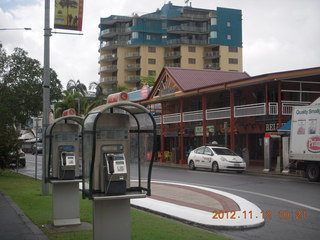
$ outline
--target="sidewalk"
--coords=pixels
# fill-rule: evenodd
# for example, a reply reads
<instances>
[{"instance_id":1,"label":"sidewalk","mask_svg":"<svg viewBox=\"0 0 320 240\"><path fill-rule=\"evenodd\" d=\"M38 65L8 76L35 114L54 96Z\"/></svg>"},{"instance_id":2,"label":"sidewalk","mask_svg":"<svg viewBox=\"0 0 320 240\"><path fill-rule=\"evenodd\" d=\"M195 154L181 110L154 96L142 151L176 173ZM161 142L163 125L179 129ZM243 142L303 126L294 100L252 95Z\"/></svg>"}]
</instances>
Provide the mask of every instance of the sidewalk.
<instances>
[{"instance_id":1,"label":"sidewalk","mask_svg":"<svg viewBox=\"0 0 320 240\"><path fill-rule=\"evenodd\" d=\"M19 239L27 240L48 240L48 239L39 228L30 221L28 217L26 217L22 211L11 199L0 192L0 240L21 240Z\"/></svg>"}]
</instances>

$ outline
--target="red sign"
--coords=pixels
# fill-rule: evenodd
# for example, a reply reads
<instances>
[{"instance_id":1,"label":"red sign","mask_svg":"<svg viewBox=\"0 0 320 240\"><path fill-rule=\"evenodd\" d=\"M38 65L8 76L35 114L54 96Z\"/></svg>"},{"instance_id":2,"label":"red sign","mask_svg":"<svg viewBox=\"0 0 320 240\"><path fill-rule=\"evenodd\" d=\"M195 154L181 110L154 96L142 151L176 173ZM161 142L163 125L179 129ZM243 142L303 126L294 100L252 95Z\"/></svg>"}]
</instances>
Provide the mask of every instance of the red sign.
<instances>
[{"instance_id":1,"label":"red sign","mask_svg":"<svg viewBox=\"0 0 320 240\"><path fill-rule=\"evenodd\" d=\"M307 143L307 147L310 152L316 152L314 153L320 152L320 138L319 136L316 136L309 138Z\"/></svg>"},{"instance_id":2,"label":"red sign","mask_svg":"<svg viewBox=\"0 0 320 240\"><path fill-rule=\"evenodd\" d=\"M66 116L71 115L75 115L75 110L73 108L69 108L71 109L68 109L62 112L64 113L61 115Z\"/></svg>"},{"instance_id":3,"label":"red sign","mask_svg":"<svg viewBox=\"0 0 320 240\"><path fill-rule=\"evenodd\" d=\"M148 85L144 85L141 89L141 97L142 99L146 99L148 97L149 93L149 89L150 89Z\"/></svg>"},{"instance_id":4,"label":"red sign","mask_svg":"<svg viewBox=\"0 0 320 240\"><path fill-rule=\"evenodd\" d=\"M124 101L128 100L128 94L124 92L118 92L120 93L110 94L107 98L107 103L112 103L120 101Z\"/></svg>"}]
</instances>

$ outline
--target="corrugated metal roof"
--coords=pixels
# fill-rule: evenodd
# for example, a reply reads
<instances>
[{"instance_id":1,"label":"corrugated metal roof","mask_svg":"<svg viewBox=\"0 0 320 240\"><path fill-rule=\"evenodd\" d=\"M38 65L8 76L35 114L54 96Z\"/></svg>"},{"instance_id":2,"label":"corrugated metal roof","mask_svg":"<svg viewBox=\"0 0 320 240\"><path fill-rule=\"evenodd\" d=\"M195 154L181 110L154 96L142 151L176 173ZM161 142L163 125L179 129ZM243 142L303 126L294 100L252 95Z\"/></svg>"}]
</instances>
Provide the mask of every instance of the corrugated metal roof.
<instances>
[{"instance_id":1,"label":"corrugated metal roof","mask_svg":"<svg viewBox=\"0 0 320 240\"><path fill-rule=\"evenodd\" d=\"M199 89L212 86L217 85L248 78L251 77L247 73L243 72L227 71L214 70L200 69L186 69L182 68L166 67L167 71L173 78L183 91L190 91L195 89Z\"/></svg>"}]
</instances>

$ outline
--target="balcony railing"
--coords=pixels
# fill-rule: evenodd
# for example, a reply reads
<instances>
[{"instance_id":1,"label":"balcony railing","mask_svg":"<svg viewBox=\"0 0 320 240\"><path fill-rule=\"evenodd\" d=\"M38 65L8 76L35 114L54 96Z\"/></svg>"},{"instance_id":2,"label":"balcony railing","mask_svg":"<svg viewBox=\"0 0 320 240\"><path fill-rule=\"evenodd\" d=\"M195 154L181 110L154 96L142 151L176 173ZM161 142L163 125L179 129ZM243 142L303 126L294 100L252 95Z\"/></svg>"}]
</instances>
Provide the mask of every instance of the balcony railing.
<instances>
[{"instance_id":1,"label":"balcony railing","mask_svg":"<svg viewBox=\"0 0 320 240\"><path fill-rule=\"evenodd\" d=\"M203 111L201 110L197 111L195 111L185 112L183 114L183 122L189 122L198 121L202 121L203 119Z\"/></svg>"},{"instance_id":2,"label":"balcony railing","mask_svg":"<svg viewBox=\"0 0 320 240\"><path fill-rule=\"evenodd\" d=\"M282 114L285 115L291 115L292 113L293 107L296 106L305 106L310 104L310 102L284 102L283 100L282 105Z\"/></svg>"},{"instance_id":3,"label":"balcony railing","mask_svg":"<svg viewBox=\"0 0 320 240\"><path fill-rule=\"evenodd\" d=\"M209 120L221 119L230 118L230 107L226 107L226 108L207 109L206 112L206 119Z\"/></svg>"},{"instance_id":4,"label":"balcony railing","mask_svg":"<svg viewBox=\"0 0 320 240\"><path fill-rule=\"evenodd\" d=\"M165 124L176 123L180 123L181 121L181 114L179 113L175 113L173 114L169 114L161 116L163 117L163 123Z\"/></svg>"},{"instance_id":5,"label":"balcony railing","mask_svg":"<svg viewBox=\"0 0 320 240\"><path fill-rule=\"evenodd\" d=\"M108 85L112 84L117 83L117 77L102 77L104 78L100 78L100 83L102 83Z\"/></svg>"},{"instance_id":6,"label":"balcony railing","mask_svg":"<svg viewBox=\"0 0 320 240\"><path fill-rule=\"evenodd\" d=\"M165 58L171 58L169 59L180 58L181 57L181 53L178 51L174 51L170 52L166 52L165 54Z\"/></svg>"},{"instance_id":7,"label":"balcony railing","mask_svg":"<svg viewBox=\"0 0 320 240\"><path fill-rule=\"evenodd\" d=\"M269 115L278 115L278 103L276 102L269 102Z\"/></svg>"},{"instance_id":8,"label":"balcony railing","mask_svg":"<svg viewBox=\"0 0 320 240\"><path fill-rule=\"evenodd\" d=\"M165 115L158 115L156 123L159 124L163 123L164 124L177 123L184 122L203 121L203 113L201 109L196 111L184 112L182 114L178 113L169 114ZM234 107L234 112L235 118L244 117L248 117L266 115L266 109L267 103L257 103L255 104L240 105ZM225 107L224 108L206 109L205 120L227 119L231 117L231 107ZM309 105L311 102L282 102L282 115L291 115L293 106L300 106ZM269 110L269 115L278 115L278 102L269 102L268 106Z\"/></svg>"},{"instance_id":9,"label":"balcony railing","mask_svg":"<svg viewBox=\"0 0 320 240\"><path fill-rule=\"evenodd\" d=\"M164 65L167 67L180 67L180 63L168 63Z\"/></svg>"},{"instance_id":10,"label":"balcony railing","mask_svg":"<svg viewBox=\"0 0 320 240\"><path fill-rule=\"evenodd\" d=\"M170 39L172 40L167 40L167 44L171 45L172 44L184 44L199 45L203 45L207 44L207 40L201 40L185 39Z\"/></svg>"},{"instance_id":11,"label":"balcony railing","mask_svg":"<svg viewBox=\"0 0 320 240\"><path fill-rule=\"evenodd\" d=\"M220 56L218 51L213 51L215 52L209 52L205 53L204 59L205 58L210 59L215 58L219 58L219 56Z\"/></svg>"},{"instance_id":12,"label":"balcony railing","mask_svg":"<svg viewBox=\"0 0 320 240\"><path fill-rule=\"evenodd\" d=\"M126 54L126 58L137 58L141 57L139 52L130 52Z\"/></svg>"},{"instance_id":13,"label":"balcony railing","mask_svg":"<svg viewBox=\"0 0 320 240\"><path fill-rule=\"evenodd\" d=\"M104 54L99 57L99 61L101 62L106 61L104 62L113 61L117 59L117 55L115 54Z\"/></svg>"},{"instance_id":14,"label":"balcony railing","mask_svg":"<svg viewBox=\"0 0 320 240\"><path fill-rule=\"evenodd\" d=\"M99 68L99 72L112 72L117 71L117 65L110 65L108 66L103 66Z\"/></svg>"},{"instance_id":15,"label":"balcony railing","mask_svg":"<svg viewBox=\"0 0 320 240\"><path fill-rule=\"evenodd\" d=\"M130 83L136 83L141 81L139 80L141 80L139 75L130 75L132 76L128 76L128 77L125 81L125 82Z\"/></svg>"},{"instance_id":16,"label":"balcony railing","mask_svg":"<svg viewBox=\"0 0 320 240\"><path fill-rule=\"evenodd\" d=\"M219 63L213 63L211 64L205 64L204 68L206 69L210 69L219 70L220 68L220 67Z\"/></svg>"},{"instance_id":17,"label":"balcony railing","mask_svg":"<svg viewBox=\"0 0 320 240\"><path fill-rule=\"evenodd\" d=\"M264 103L259 103L255 104L251 104L245 105L235 106L234 111L234 116L237 117L257 116L266 114L266 104Z\"/></svg>"},{"instance_id":18,"label":"balcony railing","mask_svg":"<svg viewBox=\"0 0 320 240\"><path fill-rule=\"evenodd\" d=\"M141 66L140 68L140 64L127 64L125 70L129 71L133 71L140 70Z\"/></svg>"},{"instance_id":19,"label":"balcony railing","mask_svg":"<svg viewBox=\"0 0 320 240\"><path fill-rule=\"evenodd\" d=\"M177 25L175 26L169 26L167 29L168 32L189 32L204 33L208 32L208 28L202 27L185 26L181 25Z\"/></svg>"}]
</instances>

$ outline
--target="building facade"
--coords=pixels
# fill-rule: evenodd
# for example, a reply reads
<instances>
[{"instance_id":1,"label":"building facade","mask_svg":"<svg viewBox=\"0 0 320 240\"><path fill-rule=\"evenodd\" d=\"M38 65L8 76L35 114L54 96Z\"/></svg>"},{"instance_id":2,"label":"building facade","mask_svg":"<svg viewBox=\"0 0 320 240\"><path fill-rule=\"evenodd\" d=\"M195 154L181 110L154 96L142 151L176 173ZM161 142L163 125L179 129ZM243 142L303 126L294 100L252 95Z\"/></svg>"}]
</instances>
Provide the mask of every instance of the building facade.
<instances>
[{"instance_id":1,"label":"building facade","mask_svg":"<svg viewBox=\"0 0 320 240\"><path fill-rule=\"evenodd\" d=\"M308 105L320 96L320 67L267 74L251 77L243 72L234 72L173 68L168 67L163 69L147 99L140 101L141 104L149 106L157 123L159 161L168 161L179 164L186 163L188 150L192 147L193 149L216 140L220 144L225 145L241 155L245 152L249 164L263 166L264 156L264 138L271 135L277 135L278 128L291 119L291 115L293 106ZM271 163L275 168L277 156L281 156L281 142L279 137L271 139Z\"/></svg>"},{"instance_id":2,"label":"building facade","mask_svg":"<svg viewBox=\"0 0 320 240\"><path fill-rule=\"evenodd\" d=\"M172 67L178 67L196 69L210 69L241 72L243 67L242 60L242 15L241 10L222 8L218 8L213 10L194 8L190 6L174 6L170 1L155 12L139 16L135 14L131 16L124 16L112 15L106 18L101 18L100 25L100 34L99 38L100 44L99 51L100 53L99 64L100 85L106 93L110 92L116 85L124 86L130 89L139 89L141 77L154 76L156 79L163 67L167 66Z\"/></svg>"}]
</instances>

